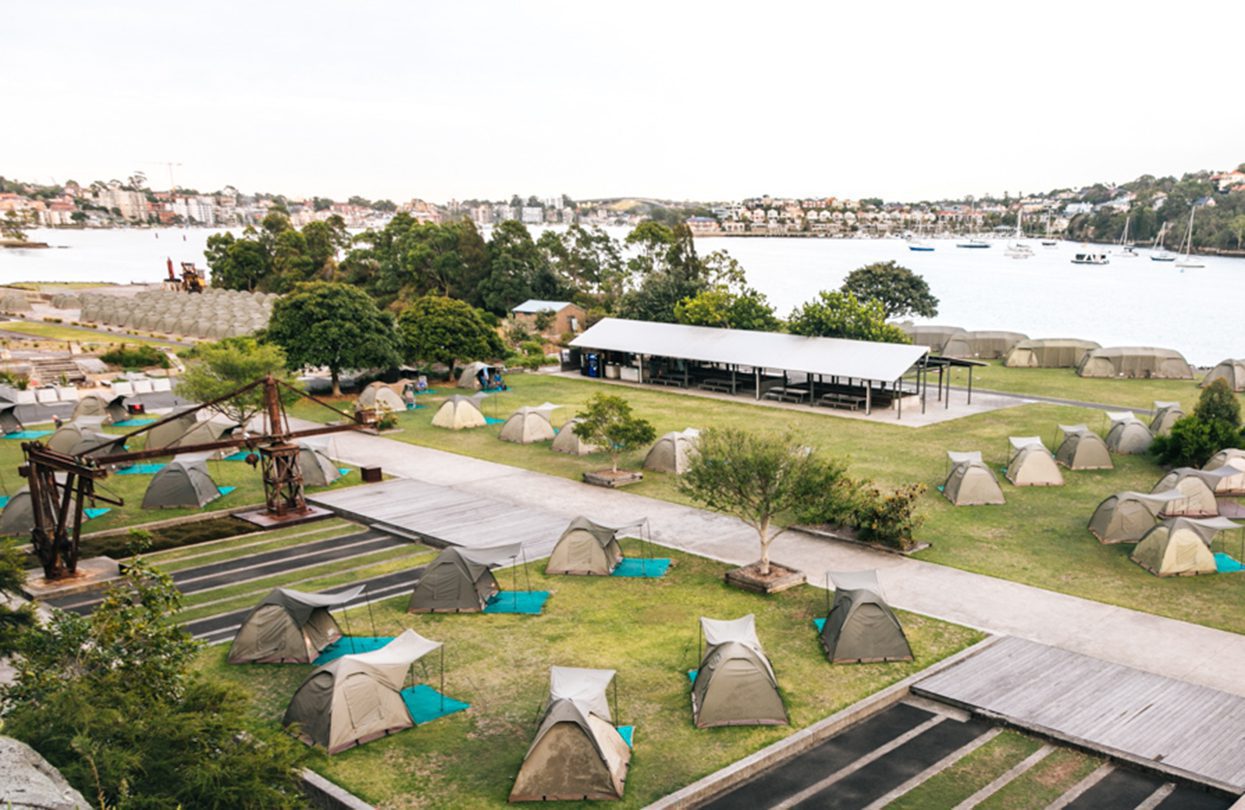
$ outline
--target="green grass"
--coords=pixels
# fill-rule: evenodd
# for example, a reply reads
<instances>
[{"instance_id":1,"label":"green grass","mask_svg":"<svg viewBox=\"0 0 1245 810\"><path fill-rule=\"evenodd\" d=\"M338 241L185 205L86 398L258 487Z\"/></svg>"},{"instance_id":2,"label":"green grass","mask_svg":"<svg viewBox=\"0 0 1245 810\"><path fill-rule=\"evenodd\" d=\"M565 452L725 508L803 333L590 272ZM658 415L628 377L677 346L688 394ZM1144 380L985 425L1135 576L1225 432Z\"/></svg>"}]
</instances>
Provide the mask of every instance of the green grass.
<instances>
[{"instance_id":1,"label":"green grass","mask_svg":"<svg viewBox=\"0 0 1245 810\"><path fill-rule=\"evenodd\" d=\"M502 806L535 729L536 714L547 691L551 664L618 669L620 723L636 726L636 748L620 808L639 807L822 718L980 639L976 632L925 617L899 614L917 657L913 663L830 666L825 660L810 621L824 609L824 595L808 586L769 597L741 592L722 583L723 565L682 553L661 551L677 561L671 573L659 580L543 576L543 562L528 565L531 587L554 592L542 616L405 614L406 594L372 606L379 629L385 636L409 627L446 645L446 692L471 704L471 710L332 756L309 752L309 765L366 800L387 807L469 808ZM692 726L686 670L696 667L698 617L729 618L756 613L759 635L773 663L792 721L792 727L743 727L697 730ZM292 693L311 670L310 666L227 666L225 644L202 652L202 669L250 688L259 718L278 724ZM419 677L435 686L439 675L435 659ZM366 611L356 610L350 615L356 632L367 625ZM510 571L500 574L505 588L511 580Z\"/></svg>"},{"instance_id":2,"label":"green grass","mask_svg":"<svg viewBox=\"0 0 1245 810\"><path fill-rule=\"evenodd\" d=\"M194 557L212 554L229 549L250 548L256 544L277 543L292 539L306 538L310 536L331 536L335 533L342 533L356 527L346 521L334 518L303 525L291 526L280 529L248 531L221 539L145 553L146 558L158 564L166 570L171 570L171 564Z\"/></svg>"},{"instance_id":3,"label":"green grass","mask_svg":"<svg viewBox=\"0 0 1245 810\"><path fill-rule=\"evenodd\" d=\"M1036 395L1082 402L1099 403L1133 409L1151 409L1155 400L1181 402L1186 411L1191 412L1200 394L1200 375L1194 380L1111 379L1081 378L1071 369L1043 369L1007 368L999 361L992 361L988 367L975 369L973 376L974 391L978 388L1027 395ZM963 386L967 381L966 371L956 371L955 384Z\"/></svg>"},{"instance_id":4,"label":"green grass","mask_svg":"<svg viewBox=\"0 0 1245 810\"><path fill-rule=\"evenodd\" d=\"M1101 760L1068 748L1058 748L1039 763L980 804L980 810L1041 810L1069 790L1101 764Z\"/></svg>"},{"instance_id":5,"label":"green grass","mask_svg":"<svg viewBox=\"0 0 1245 810\"><path fill-rule=\"evenodd\" d=\"M554 425L564 423L595 392L623 395L639 415L653 422L659 433L689 427L735 427L769 433L792 431L805 442L851 460L851 472L893 486L915 481L929 485L920 507L927 520L917 537L933 546L917 555L922 559L1090 599L1237 632L1245 632L1245 613L1240 612L1242 577L1230 575L1158 579L1130 561L1131 545L1102 546L1084 528L1097 504L1113 492L1132 489L1149 490L1165 471L1147 457L1115 456L1115 471L1065 472L1065 487L1017 488L1003 481L1006 506L953 508L936 489L946 475L946 450L980 450L996 469L1005 463L1008 435L1040 435L1050 446L1058 424L1084 422L1101 431L1105 426L1101 411L1069 406L1038 404L1004 409L920 428L842 418L829 414L780 409L645 388L610 386L584 379L516 374L508 378L513 390L485 400L485 415L503 418L522 405L534 405L547 401L567 406L554 412ZM602 455L577 458L551 452L547 444L524 446L497 440L500 425L459 432L430 427L437 403L399 416L400 431L389 438L577 480L584 471L602 468L608 462ZM677 502L686 502L669 474L649 473L628 491ZM300 404L293 410L299 416L324 419L323 410ZM624 459L624 466L638 469L644 454L638 452ZM1228 547L1239 555L1240 538L1228 533ZM1197 387L1186 381L1184 399L1191 404ZM1101 381L1125 387L1129 382Z\"/></svg>"},{"instance_id":6,"label":"green grass","mask_svg":"<svg viewBox=\"0 0 1245 810\"><path fill-rule=\"evenodd\" d=\"M1005 731L952 766L938 773L913 790L888 805L887 810L922 810L926 808L951 808L970 796L1036 751L1041 745L1037 740L1014 731Z\"/></svg>"},{"instance_id":7,"label":"green grass","mask_svg":"<svg viewBox=\"0 0 1245 810\"><path fill-rule=\"evenodd\" d=\"M176 351L185 347L158 338L135 334L121 334L100 331L88 328L62 324L19 320L0 323L0 330L26 335L43 340L80 343L89 351L125 343L133 344L142 343Z\"/></svg>"}]
</instances>

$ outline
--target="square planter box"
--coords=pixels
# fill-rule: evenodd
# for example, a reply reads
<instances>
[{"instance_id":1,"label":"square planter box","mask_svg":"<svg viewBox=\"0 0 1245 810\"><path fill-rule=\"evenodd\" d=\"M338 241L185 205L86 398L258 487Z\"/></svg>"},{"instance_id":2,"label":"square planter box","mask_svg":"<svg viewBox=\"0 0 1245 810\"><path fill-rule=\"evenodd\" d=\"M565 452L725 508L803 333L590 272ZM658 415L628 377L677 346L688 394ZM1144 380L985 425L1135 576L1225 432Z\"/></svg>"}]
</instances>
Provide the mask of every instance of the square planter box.
<instances>
[{"instance_id":1,"label":"square planter box","mask_svg":"<svg viewBox=\"0 0 1245 810\"><path fill-rule=\"evenodd\" d=\"M592 485L616 488L643 480L643 474L635 471L620 470L616 472L609 470L582 473L584 482Z\"/></svg>"},{"instance_id":2,"label":"square planter box","mask_svg":"<svg viewBox=\"0 0 1245 810\"><path fill-rule=\"evenodd\" d=\"M763 578L758 572L757 562L725 572L724 579L729 585L753 592L765 594L773 594L793 588L805 583L806 577L804 573L790 567L771 561L769 575Z\"/></svg>"}]
</instances>

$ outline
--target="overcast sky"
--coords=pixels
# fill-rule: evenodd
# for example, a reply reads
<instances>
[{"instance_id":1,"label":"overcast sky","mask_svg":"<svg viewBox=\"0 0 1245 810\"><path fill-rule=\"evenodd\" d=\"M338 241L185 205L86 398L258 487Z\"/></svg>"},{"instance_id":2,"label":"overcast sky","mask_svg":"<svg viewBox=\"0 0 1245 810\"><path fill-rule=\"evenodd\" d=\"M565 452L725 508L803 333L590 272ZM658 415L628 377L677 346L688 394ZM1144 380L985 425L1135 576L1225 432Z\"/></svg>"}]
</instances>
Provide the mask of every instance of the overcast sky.
<instances>
[{"instance_id":1,"label":"overcast sky","mask_svg":"<svg viewBox=\"0 0 1245 810\"><path fill-rule=\"evenodd\" d=\"M76 2L6 2L0 12L0 175L38 181L122 178L141 168L156 188L168 187L168 160L180 185L210 190L226 185L304 196L445 200L555 194L721 200L763 194L915 199L1037 190L1233 166L1245 161L1245 111L1240 86L1245 4L1237 0L1159 4L1079 2L982 3L816 2L478 2Z\"/></svg>"}]
</instances>

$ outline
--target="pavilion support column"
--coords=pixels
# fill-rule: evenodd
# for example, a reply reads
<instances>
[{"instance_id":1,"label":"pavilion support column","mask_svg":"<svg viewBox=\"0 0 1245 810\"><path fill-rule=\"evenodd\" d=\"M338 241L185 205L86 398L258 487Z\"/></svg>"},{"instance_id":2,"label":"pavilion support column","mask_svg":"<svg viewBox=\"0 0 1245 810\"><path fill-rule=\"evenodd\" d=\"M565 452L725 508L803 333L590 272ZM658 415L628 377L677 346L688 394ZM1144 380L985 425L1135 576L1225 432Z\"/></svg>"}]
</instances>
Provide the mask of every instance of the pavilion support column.
<instances>
[{"instance_id":1,"label":"pavilion support column","mask_svg":"<svg viewBox=\"0 0 1245 810\"><path fill-rule=\"evenodd\" d=\"M737 368L733 363L731 366L731 392L734 396L737 392Z\"/></svg>"},{"instance_id":2,"label":"pavilion support column","mask_svg":"<svg viewBox=\"0 0 1245 810\"><path fill-rule=\"evenodd\" d=\"M689 388L689 361L684 360L684 388Z\"/></svg>"},{"instance_id":3,"label":"pavilion support column","mask_svg":"<svg viewBox=\"0 0 1245 810\"><path fill-rule=\"evenodd\" d=\"M898 421L902 419L902 390L901 392L902 377L894 383L896 396L897 416Z\"/></svg>"},{"instance_id":4,"label":"pavilion support column","mask_svg":"<svg viewBox=\"0 0 1245 810\"><path fill-rule=\"evenodd\" d=\"M872 400L871 393L872 389L871 385L866 384L865 389L866 411L866 416L871 415Z\"/></svg>"},{"instance_id":5,"label":"pavilion support column","mask_svg":"<svg viewBox=\"0 0 1245 810\"><path fill-rule=\"evenodd\" d=\"M948 367L946 376L947 378L945 395L943 400L944 404L944 410L948 410L950 403L950 390L953 384L954 367Z\"/></svg>"},{"instance_id":6,"label":"pavilion support column","mask_svg":"<svg viewBox=\"0 0 1245 810\"><path fill-rule=\"evenodd\" d=\"M761 398L761 370L754 367L755 383L755 398L758 402Z\"/></svg>"},{"instance_id":7,"label":"pavilion support column","mask_svg":"<svg viewBox=\"0 0 1245 810\"><path fill-rule=\"evenodd\" d=\"M637 355L639 372L638 380L641 385L645 382L644 367L644 355L642 354Z\"/></svg>"}]
</instances>

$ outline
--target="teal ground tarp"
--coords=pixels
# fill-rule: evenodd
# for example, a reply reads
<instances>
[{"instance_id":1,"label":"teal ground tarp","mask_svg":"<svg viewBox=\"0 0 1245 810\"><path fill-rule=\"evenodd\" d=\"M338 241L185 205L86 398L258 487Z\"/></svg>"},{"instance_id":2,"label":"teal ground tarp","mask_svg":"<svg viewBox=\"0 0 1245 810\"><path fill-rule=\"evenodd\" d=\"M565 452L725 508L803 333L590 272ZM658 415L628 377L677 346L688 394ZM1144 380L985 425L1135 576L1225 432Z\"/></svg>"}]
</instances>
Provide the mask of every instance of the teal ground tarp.
<instances>
[{"instance_id":1,"label":"teal ground tarp","mask_svg":"<svg viewBox=\"0 0 1245 810\"><path fill-rule=\"evenodd\" d=\"M505 420L486 416L485 418L486 424L491 425L504 424Z\"/></svg>"},{"instance_id":2,"label":"teal ground tarp","mask_svg":"<svg viewBox=\"0 0 1245 810\"><path fill-rule=\"evenodd\" d=\"M469 704L442 695L435 689L422 683L402 690L401 694L411 719L417 726L469 708Z\"/></svg>"},{"instance_id":3,"label":"teal ground tarp","mask_svg":"<svg viewBox=\"0 0 1245 810\"><path fill-rule=\"evenodd\" d=\"M658 578L664 576L672 565L672 560L667 558L624 558L610 575L617 577L642 578Z\"/></svg>"},{"instance_id":4,"label":"teal ground tarp","mask_svg":"<svg viewBox=\"0 0 1245 810\"><path fill-rule=\"evenodd\" d=\"M693 684L695 683L698 673L698 669L692 669L687 671L687 675L690 682Z\"/></svg>"},{"instance_id":5,"label":"teal ground tarp","mask_svg":"<svg viewBox=\"0 0 1245 810\"><path fill-rule=\"evenodd\" d=\"M112 423L112 426L117 427L136 427L152 423L157 420L153 418L133 418Z\"/></svg>"},{"instance_id":6,"label":"teal ground tarp","mask_svg":"<svg viewBox=\"0 0 1245 810\"><path fill-rule=\"evenodd\" d=\"M55 432L50 430L24 430L22 431L4 435L5 439L17 440L22 439L37 439Z\"/></svg>"},{"instance_id":7,"label":"teal ground tarp","mask_svg":"<svg viewBox=\"0 0 1245 810\"><path fill-rule=\"evenodd\" d=\"M341 476L346 476L351 472L350 468L338 468L338 471Z\"/></svg>"},{"instance_id":8,"label":"teal ground tarp","mask_svg":"<svg viewBox=\"0 0 1245 810\"><path fill-rule=\"evenodd\" d=\"M634 748L633 743L635 727L633 726L619 726L615 728L629 748Z\"/></svg>"},{"instance_id":9,"label":"teal ground tarp","mask_svg":"<svg viewBox=\"0 0 1245 810\"><path fill-rule=\"evenodd\" d=\"M819 635L823 632L826 621L826 618L817 618L812 621Z\"/></svg>"},{"instance_id":10,"label":"teal ground tarp","mask_svg":"<svg viewBox=\"0 0 1245 810\"><path fill-rule=\"evenodd\" d=\"M129 467L117 471L117 475L148 475L157 473L166 466L164 463L144 463L142 464L135 464Z\"/></svg>"},{"instance_id":11,"label":"teal ground tarp","mask_svg":"<svg viewBox=\"0 0 1245 810\"><path fill-rule=\"evenodd\" d=\"M238 488L235 486L218 486L218 491L222 497L227 495L236 490Z\"/></svg>"},{"instance_id":12,"label":"teal ground tarp","mask_svg":"<svg viewBox=\"0 0 1245 810\"><path fill-rule=\"evenodd\" d=\"M507 613L534 615L540 614L546 601L551 597L549 591L503 591L496 594L490 599L483 612L492 614Z\"/></svg>"},{"instance_id":13,"label":"teal ground tarp","mask_svg":"<svg viewBox=\"0 0 1245 810\"><path fill-rule=\"evenodd\" d=\"M83 510L85 518L89 520L100 517L112 511L111 508L86 508Z\"/></svg>"},{"instance_id":14,"label":"teal ground tarp","mask_svg":"<svg viewBox=\"0 0 1245 810\"><path fill-rule=\"evenodd\" d=\"M223 460L228 461L244 461L251 451L241 450L226 456L225 456Z\"/></svg>"},{"instance_id":15,"label":"teal ground tarp","mask_svg":"<svg viewBox=\"0 0 1245 810\"><path fill-rule=\"evenodd\" d=\"M1214 555L1218 573L1233 573L1245 570L1245 566L1227 554L1222 552L1216 552Z\"/></svg>"},{"instance_id":16,"label":"teal ground tarp","mask_svg":"<svg viewBox=\"0 0 1245 810\"><path fill-rule=\"evenodd\" d=\"M0 496L0 509L7 505L11 497L6 495L4 496Z\"/></svg>"},{"instance_id":17,"label":"teal ground tarp","mask_svg":"<svg viewBox=\"0 0 1245 810\"><path fill-rule=\"evenodd\" d=\"M380 648L392 641L393 637L365 637L343 636L327 646L312 663L317 666L326 664L344 655L371 652Z\"/></svg>"}]
</instances>

